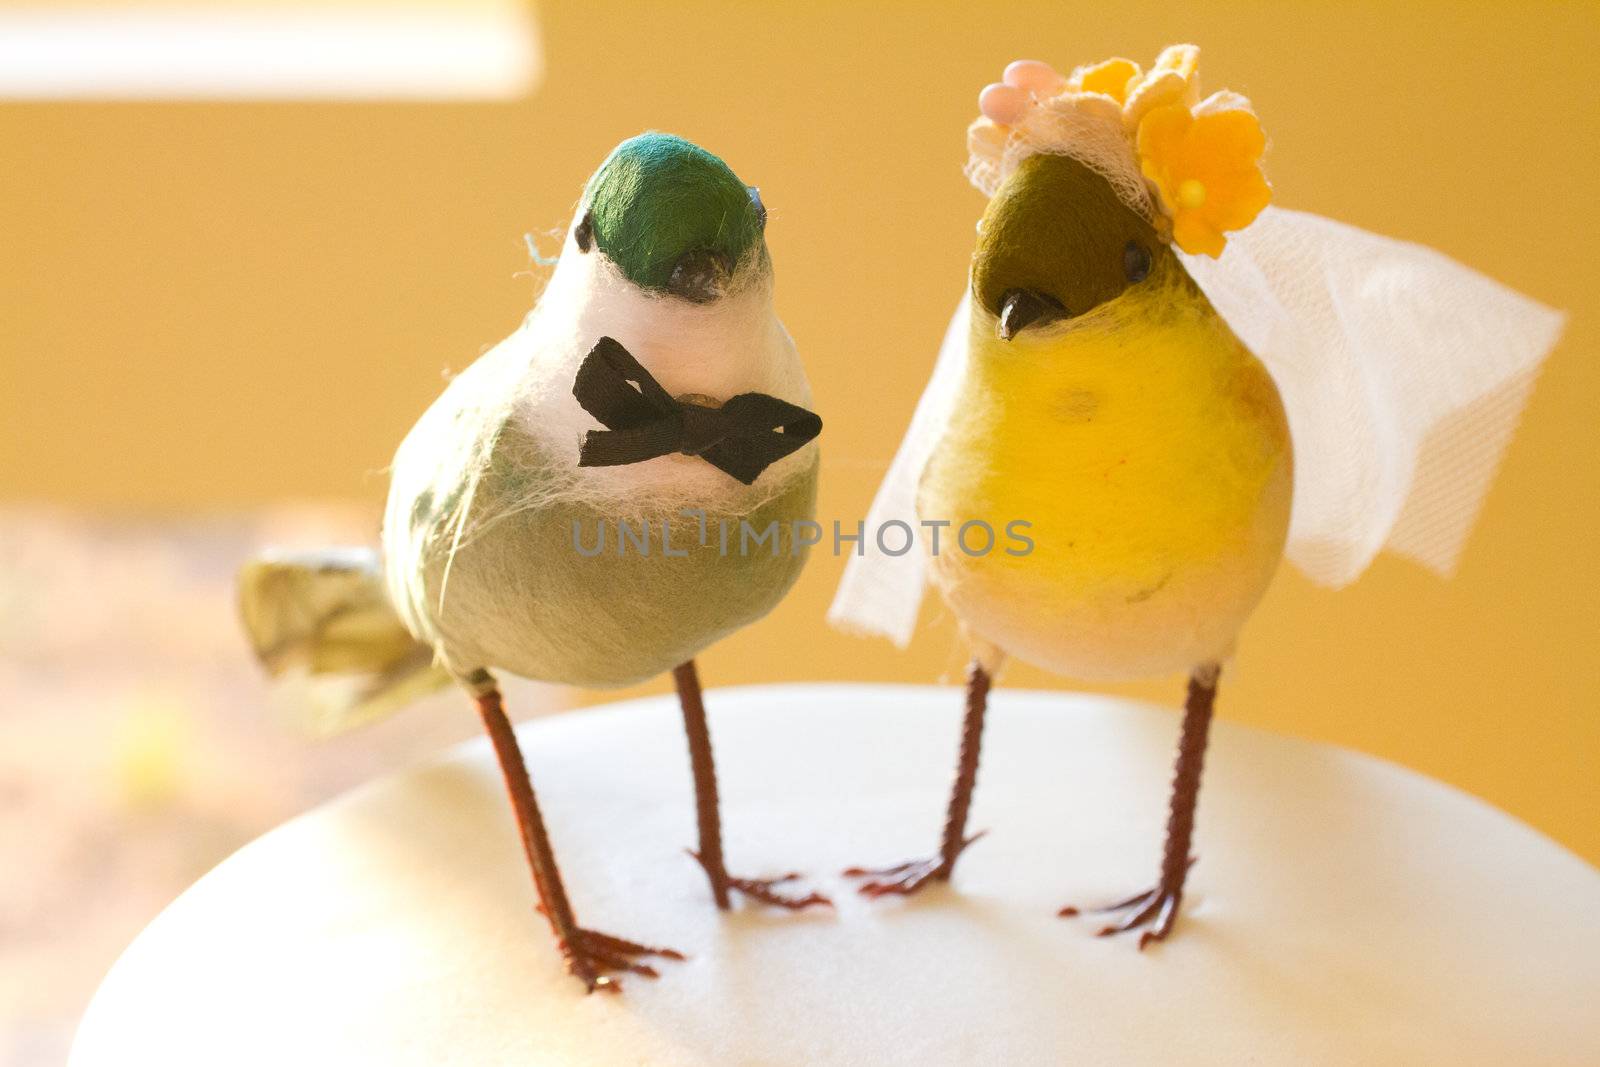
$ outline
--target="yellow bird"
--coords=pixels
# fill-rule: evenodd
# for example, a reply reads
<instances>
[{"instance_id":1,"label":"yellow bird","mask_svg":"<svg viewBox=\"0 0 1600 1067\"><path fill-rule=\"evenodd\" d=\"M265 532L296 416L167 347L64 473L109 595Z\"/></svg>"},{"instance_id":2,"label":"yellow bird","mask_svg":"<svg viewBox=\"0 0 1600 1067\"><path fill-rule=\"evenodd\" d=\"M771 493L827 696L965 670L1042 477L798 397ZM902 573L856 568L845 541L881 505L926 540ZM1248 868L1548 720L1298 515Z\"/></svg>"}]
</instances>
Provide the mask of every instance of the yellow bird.
<instances>
[{"instance_id":1,"label":"yellow bird","mask_svg":"<svg viewBox=\"0 0 1600 1067\"><path fill-rule=\"evenodd\" d=\"M984 216L972 269L967 370L948 426L930 456L916 493L919 517L949 523L957 539L931 558L931 579L960 619L973 649L963 758L944 839L937 857L881 869L851 868L869 895L915 892L931 881L948 879L962 850L988 690L1008 654L1074 678L1120 679L1193 669L1173 816L1158 886L1135 899L1119 929L1154 922L1148 937L1164 937L1171 928L1187 873L1200 768L1220 667L1283 557L1292 497L1292 450L1284 408L1269 373L1224 323L1151 224L1122 202L1104 178L1067 155L1036 155L1023 162L997 193ZM959 531L1019 522L1021 538L1007 549L981 552L977 533L962 547Z\"/></svg>"},{"instance_id":2,"label":"yellow bird","mask_svg":"<svg viewBox=\"0 0 1600 1067\"><path fill-rule=\"evenodd\" d=\"M964 849L991 683L1009 656L1076 679L1119 680L1190 672L1162 863L1154 887L1102 910L1124 913L1101 934L1142 929L1140 948L1174 929L1189 869L1202 767L1221 668L1289 546L1308 573L1337 585L1353 578L1386 542L1446 571L1457 554L1495 460L1526 391L1527 375L1557 338L1560 317L1430 252L1299 213L1265 209L1271 193L1258 165L1265 141L1248 100L1227 91L1199 100L1196 48L1174 45L1147 71L1122 58L1060 74L1041 62L1018 61L980 95L981 118L969 129L969 177L992 196L981 222L966 293L922 402L867 521L875 547L851 561L829 617L838 625L907 640L926 578L953 610L973 651L958 767L938 853L888 868L850 868L865 895L909 894L950 877ZM1447 444L1452 433L1469 443L1441 473L1420 461L1421 443ZM885 524L920 526L924 552L893 552ZM1241 231L1239 248L1222 257L1228 231Z\"/></svg>"},{"instance_id":3,"label":"yellow bird","mask_svg":"<svg viewBox=\"0 0 1600 1067\"><path fill-rule=\"evenodd\" d=\"M932 578L976 642L1070 676L1088 678L1146 677L1225 658L1282 557L1293 485L1289 434L1282 403L1268 372L1226 326L1149 223L1121 202L1104 179L1070 157L1041 155L1026 160L989 205L974 261L968 368L952 420L920 479L918 513L950 521L955 527L1013 516L1029 523L1030 552L943 552L932 558ZM1046 230L1062 231L1052 240L1035 239ZM996 669L997 654L979 656Z\"/></svg>"}]
</instances>

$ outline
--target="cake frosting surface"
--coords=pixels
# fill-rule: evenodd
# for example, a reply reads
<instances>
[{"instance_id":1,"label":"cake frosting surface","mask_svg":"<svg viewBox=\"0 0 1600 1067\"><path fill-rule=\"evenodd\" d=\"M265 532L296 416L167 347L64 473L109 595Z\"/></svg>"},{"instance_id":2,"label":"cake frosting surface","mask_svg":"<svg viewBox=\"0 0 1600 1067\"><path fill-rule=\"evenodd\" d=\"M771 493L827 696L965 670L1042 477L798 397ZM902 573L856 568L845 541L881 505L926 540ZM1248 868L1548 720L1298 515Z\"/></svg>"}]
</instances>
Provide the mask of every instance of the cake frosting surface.
<instances>
[{"instance_id":1,"label":"cake frosting surface","mask_svg":"<svg viewBox=\"0 0 1600 1067\"><path fill-rule=\"evenodd\" d=\"M1147 887L1156 873L1177 718L1173 711L1099 697L997 690L970 827L992 831L966 854L952 884L911 900L863 901L836 872L847 865L895 863L933 849L956 746L961 695L953 688L796 685L710 691L731 866L746 874L804 869L839 905L800 914L713 909L704 875L683 850L695 840L692 790L677 708L671 697L644 699L541 721L519 731L580 923L612 934L680 949L689 959L661 962L659 981L627 976L622 996L588 995L564 972L536 903L491 753L482 741L365 787L259 838L203 879L148 927L109 974L80 1027L71 1067L297 1064L801 1067L988 1064L1600 1064L1600 873L1515 820L1456 790L1372 758L1223 723L1216 726L1184 915L1172 939L1140 953L1129 938L1095 938L1096 918L1056 919L1060 906L1108 901Z\"/></svg>"}]
</instances>

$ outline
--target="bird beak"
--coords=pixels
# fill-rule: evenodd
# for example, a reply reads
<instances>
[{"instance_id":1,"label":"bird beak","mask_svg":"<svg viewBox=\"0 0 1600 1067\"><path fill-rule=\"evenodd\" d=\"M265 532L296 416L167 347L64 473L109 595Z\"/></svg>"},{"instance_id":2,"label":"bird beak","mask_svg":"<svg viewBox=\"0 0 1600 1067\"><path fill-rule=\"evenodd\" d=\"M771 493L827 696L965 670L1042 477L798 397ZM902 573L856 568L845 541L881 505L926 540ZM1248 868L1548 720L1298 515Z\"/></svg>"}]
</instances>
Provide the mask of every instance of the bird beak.
<instances>
[{"instance_id":1,"label":"bird beak","mask_svg":"<svg viewBox=\"0 0 1600 1067\"><path fill-rule=\"evenodd\" d=\"M707 303L721 295L733 273L728 257L720 253L702 250L686 253L677 261L668 280L667 289L672 294L694 303Z\"/></svg>"},{"instance_id":2,"label":"bird beak","mask_svg":"<svg viewBox=\"0 0 1600 1067\"><path fill-rule=\"evenodd\" d=\"M1001 340L1010 341L1020 332L1031 325L1045 325L1066 317L1066 309L1059 301L1049 295L1026 289L1013 289L1006 292L1003 297L996 329L997 335Z\"/></svg>"}]
</instances>

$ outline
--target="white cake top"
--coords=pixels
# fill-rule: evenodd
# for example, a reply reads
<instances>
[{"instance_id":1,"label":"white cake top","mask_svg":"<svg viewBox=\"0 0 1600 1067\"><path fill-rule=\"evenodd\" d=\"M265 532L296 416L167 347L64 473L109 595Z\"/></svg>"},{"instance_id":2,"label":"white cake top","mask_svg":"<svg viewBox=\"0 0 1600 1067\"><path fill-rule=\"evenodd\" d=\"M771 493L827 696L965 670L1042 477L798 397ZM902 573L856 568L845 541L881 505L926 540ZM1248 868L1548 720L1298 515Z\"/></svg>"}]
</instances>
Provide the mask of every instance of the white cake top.
<instances>
[{"instance_id":1,"label":"white cake top","mask_svg":"<svg viewBox=\"0 0 1600 1067\"><path fill-rule=\"evenodd\" d=\"M958 690L827 685L712 691L707 699L722 778L729 866L738 875L805 868L839 901L838 913L715 912L702 871L681 850L695 841L691 783L675 701L657 697L542 722L519 731L580 922L612 934L679 948L692 958L662 964L658 982L629 976L622 996L588 995L563 970L535 900L493 759L483 742L375 784L266 835L211 873L150 926L111 972L81 1025L72 1067L310 1065L648 1065L652 1067L1015 1064L1600 1064L1600 872L1485 804L1407 771L1347 752L1218 723L1201 796L1195 867L1178 931L1141 955L1130 938L1095 939L1095 919L1058 920L1059 906L1122 897L1155 879L1178 716L1121 700L997 690L971 826L993 832L964 856L953 883L909 901L864 902L832 873L851 863L888 864L935 848L956 749Z\"/></svg>"}]
</instances>

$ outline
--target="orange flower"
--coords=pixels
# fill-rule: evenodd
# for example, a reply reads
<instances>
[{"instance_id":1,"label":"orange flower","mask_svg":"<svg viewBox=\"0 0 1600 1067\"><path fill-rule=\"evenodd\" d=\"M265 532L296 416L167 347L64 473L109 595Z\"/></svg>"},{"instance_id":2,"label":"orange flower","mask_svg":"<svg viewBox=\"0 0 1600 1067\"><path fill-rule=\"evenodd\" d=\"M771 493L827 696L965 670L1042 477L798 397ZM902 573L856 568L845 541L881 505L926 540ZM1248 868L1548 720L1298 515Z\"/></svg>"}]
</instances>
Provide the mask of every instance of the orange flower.
<instances>
[{"instance_id":1,"label":"orange flower","mask_svg":"<svg viewBox=\"0 0 1600 1067\"><path fill-rule=\"evenodd\" d=\"M1223 232L1245 228L1270 201L1271 192L1258 163L1266 143L1258 120L1244 97L1220 91L1192 110L1182 102L1164 104L1145 112L1137 127L1136 146L1142 172L1157 192L1163 212L1171 219L1173 240L1186 252L1217 257L1227 243Z\"/></svg>"}]
</instances>

